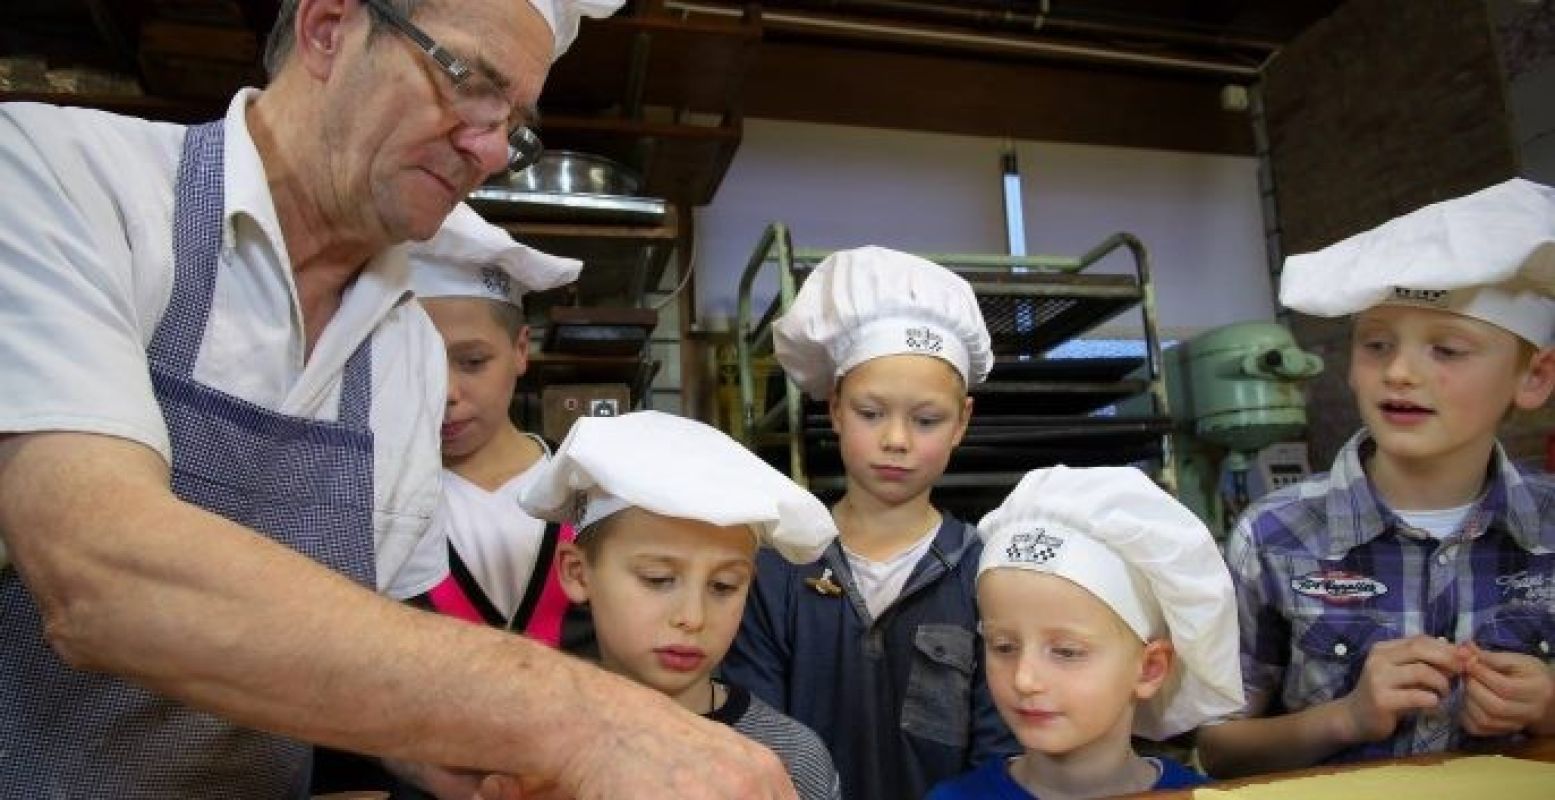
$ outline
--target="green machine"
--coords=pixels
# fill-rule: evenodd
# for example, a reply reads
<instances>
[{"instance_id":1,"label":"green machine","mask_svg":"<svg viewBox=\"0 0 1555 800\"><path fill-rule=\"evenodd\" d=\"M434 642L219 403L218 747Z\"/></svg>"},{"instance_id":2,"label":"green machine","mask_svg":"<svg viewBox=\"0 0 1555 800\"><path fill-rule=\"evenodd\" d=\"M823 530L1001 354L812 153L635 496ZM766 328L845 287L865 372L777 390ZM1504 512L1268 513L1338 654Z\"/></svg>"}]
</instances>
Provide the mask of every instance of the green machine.
<instances>
[{"instance_id":1,"label":"green machine","mask_svg":"<svg viewBox=\"0 0 1555 800\"><path fill-rule=\"evenodd\" d=\"M1248 473L1256 454L1271 445L1296 439L1305 431L1306 417L1302 383L1322 372L1323 359L1298 347L1288 329L1272 322L1245 322L1212 329L1164 352L1169 403L1174 421L1172 451L1179 482L1178 498L1198 514L1217 536L1224 536L1249 499ZM1222 475L1229 476L1230 490L1222 490Z\"/></svg>"}]
</instances>

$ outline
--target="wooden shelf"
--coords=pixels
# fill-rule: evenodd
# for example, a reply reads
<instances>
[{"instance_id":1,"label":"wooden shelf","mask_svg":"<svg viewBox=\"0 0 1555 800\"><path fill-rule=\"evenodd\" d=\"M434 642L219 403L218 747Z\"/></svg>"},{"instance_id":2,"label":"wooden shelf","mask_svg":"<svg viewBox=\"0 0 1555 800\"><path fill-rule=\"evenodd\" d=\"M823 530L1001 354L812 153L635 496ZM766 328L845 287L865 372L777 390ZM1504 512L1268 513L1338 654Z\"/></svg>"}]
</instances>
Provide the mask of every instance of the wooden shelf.
<instances>
[{"instance_id":1,"label":"wooden shelf","mask_svg":"<svg viewBox=\"0 0 1555 800\"><path fill-rule=\"evenodd\" d=\"M537 392L546 385L582 383L622 383L632 387L634 398L640 395L640 390L650 382L653 367L638 356L594 356L563 354L552 354L536 351L531 353L527 370L518 382L519 390Z\"/></svg>"},{"instance_id":2,"label":"wooden shelf","mask_svg":"<svg viewBox=\"0 0 1555 800\"><path fill-rule=\"evenodd\" d=\"M734 107L763 35L757 22L730 22L646 16L618 16L600 20L585 20L578 41L554 66L541 101L541 107L595 113L612 111L623 116L633 116L633 106L657 106L723 115Z\"/></svg>"},{"instance_id":3,"label":"wooden shelf","mask_svg":"<svg viewBox=\"0 0 1555 800\"><path fill-rule=\"evenodd\" d=\"M737 150L743 134L742 126L737 120L718 127L602 117L547 116L543 118L541 135L547 147L600 154L629 165L643 174L643 195L665 198L677 204L705 205L711 202Z\"/></svg>"},{"instance_id":4,"label":"wooden shelf","mask_svg":"<svg viewBox=\"0 0 1555 800\"><path fill-rule=\"evenodd\" d=\"M540 223L513 221L498 223L522 242L546 252L582 260L585 266L577 282L569 286L528 296L525 302L526 314L532 325L544 326L548 308L558 305L614 306L633 307L642 304L644 293L659 284L679 236L678 215L674 206L669 206L662 224L646 226Z\"/></svg>"},{"instance_id":5,"label":"wooden shelf","mask_svg":"<svg viewBox=\"0 0 1555 800\"><path fill-rule=\"evenodd\" d=\"M550 149L572 149L608 156L643 173L643 194L687 205L710 203L741 141L739 99L763 37L759 21L688 19L648 12L585 21L574 45L552 68L539 104L542 111L541 135ZM201 97L82 95L41 92L0 93L0 100L25 100L90 107L152 119L189 123L219 118L241 80L222 92L223 75L205 77ZM131 40L158 17L139 8L118 21ZM248 16L267 24L274 16L274 0L244 0L256 6ZM158 46L187 52L198 43L185 43L169 33ZM96 30L82 30L79 37L92 43L99 38ZM261 35L245 29L233 29L233 34ZM169 79L168 84L200 83ZM141 84L148 84L143 63ZM243 67L241 59L227 66Z\"/></svg>"},{"instance_id":6,"label":"wooden shelf","mask_svg":"<svg viewBox=\"0 0 1555 800\"><path fill-rule=\"evenodd\" d=\"M548 146L603 154L643 172L643 193L688 205L705 205L712 200L742 139L740 97L762 39L759 21L690 20L663 16L618 16L600 20L585 20L577 42L554 66L539 104L543 111L541 134Z\"/></svg>"}]
</instances>

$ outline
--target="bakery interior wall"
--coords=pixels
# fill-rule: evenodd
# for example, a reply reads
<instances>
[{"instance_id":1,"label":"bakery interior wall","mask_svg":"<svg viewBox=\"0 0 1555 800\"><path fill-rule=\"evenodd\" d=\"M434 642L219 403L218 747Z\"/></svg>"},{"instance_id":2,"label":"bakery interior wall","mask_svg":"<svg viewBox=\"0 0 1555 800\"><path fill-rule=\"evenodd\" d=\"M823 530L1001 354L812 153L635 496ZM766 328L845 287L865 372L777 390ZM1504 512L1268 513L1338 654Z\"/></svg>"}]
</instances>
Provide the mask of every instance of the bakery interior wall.
<instances>
[{"instance_id":1,"label":"bakery interior wall","mask_svg":"<svg viewBox=\"0 0 1555 800\"><path fill-rule=\"evenodd\" d=\"M1551 54L1555 52L1555 3L1472 0L1350 0L1287 45L1264 71L1263 86L1280 243L1286 253L1319 248L1419 206L1460 195L1518 175L1551 182L1552 94L1534 91L1551 83ZM1359 427L1356 411L1344 378L1348 367L1347 324L1291 314L1286 319L1303 346L1325 357L1326 371L1308 387L1309 438L1313 466L1329 464L1335 451ZM1548 404L1543 410L1513 415L1503 429L1501 439L1514 458L1544 463L1555 426L1555 410Z\"/></svg>"},{"instance_id":2,"label":"bakery interior wall","mask_svg":"<svg viewBox=\"0 0 1555 800\"><path fill-rule=\"evenodd\" d=\"M876 244L914 252L1007 253L1000 159L1008 142L993 138L746 118L743 143L713 203L698 212L696 265L699 316L709 328L725 327L735 314L738 281L766 224L778 220L790 226L795 246L830 249ZM1163 335L1179 339L1224 323L1273 318L1274 308L1265 253L1254 158L1050 142L1015 141L1021 177L1027 251L1076 257L1119 230L1137 235L1149 249ZM1101 330L1103 335L1137 336L1137 315L1123 314ZM757 308L764 308L777 289L770 269L756 292ZM1101 263L1099 270L1131 271L1131 261L1123 254Z\"/></svg>"}]
</instances>

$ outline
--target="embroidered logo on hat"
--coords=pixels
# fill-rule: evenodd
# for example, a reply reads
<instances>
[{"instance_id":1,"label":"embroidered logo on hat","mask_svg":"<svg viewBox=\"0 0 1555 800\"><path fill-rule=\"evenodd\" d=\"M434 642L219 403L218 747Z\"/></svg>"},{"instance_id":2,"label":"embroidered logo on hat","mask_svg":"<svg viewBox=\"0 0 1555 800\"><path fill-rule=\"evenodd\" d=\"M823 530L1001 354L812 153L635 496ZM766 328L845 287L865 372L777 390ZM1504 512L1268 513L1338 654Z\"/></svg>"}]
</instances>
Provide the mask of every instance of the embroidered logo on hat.
<instances>
[{"instance_id":1,"label":"embroidered logo on hat","mask_svg":"<svg viewBox=\"0 0 1555 800\"><path fill-rule=\"evenodd\" d=\"M1064 539L1046 534L1042 528L1032 532L1025 532L1013 534L1005 555L1012 562L1035 564L1042 565L1053 559L1064 543Z\"/></svg>"},{"instance_id":2,"label":"embroidered logo on hat","mask_svg":"<svg viewBox=\"0 0 1555 800\"><path fill-rule=\"evenodd\" d=\"M1292 578L1289 584L1297 593L1319 599L1329 604L1346 605L1360 603L1387 593L1389 587L1374 578L1344 571L1319 571Z\"/></svg>"},{"instance_id":3,"label":"embroidered logo on hat","mask_svg":"<svg viewBox=\"0 0 1555 800\"><path fill-rule=\"evenodd\" d=\"M483 286L498 298L505 300L510 297L511 283L511 278L506 272L499 268L491 266L485 266L480 269L480 276Z\"/></svg>"},{"instance_id":4,"label":"embroidered logo on hat","mask_svg":"<svg viewBox=\"0 0 1555 800\"><path fill-rule=\"evenodd\" d=\"M1395 286L1393 290L1393 299L1396 301L1434 305L1444 305L1448 291L1441 289L1417 289Z\"/></svg>"},{"instance_id":5,"label":"embroidered logo on hat","mask_svg":"<svg viewBox=\"0 0 1555 800\"><path fill-rule=\"evenodd\" d=\"M933 353L939 353L943 348L943 342L942 337L931 329L919 327L910 327L905 329L905 344L908 349L916 352Z\"/></svg>"}]
</instances>

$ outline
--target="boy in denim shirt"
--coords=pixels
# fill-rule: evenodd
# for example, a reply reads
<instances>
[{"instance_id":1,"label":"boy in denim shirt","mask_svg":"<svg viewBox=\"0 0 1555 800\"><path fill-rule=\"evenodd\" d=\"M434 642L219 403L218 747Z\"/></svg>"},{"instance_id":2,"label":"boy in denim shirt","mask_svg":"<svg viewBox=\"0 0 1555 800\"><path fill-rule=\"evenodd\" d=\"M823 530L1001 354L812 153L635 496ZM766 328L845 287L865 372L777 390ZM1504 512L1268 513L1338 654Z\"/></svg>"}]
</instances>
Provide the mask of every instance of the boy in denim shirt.
<instances>
[{"instance_id":1,"label":"boy in denim shirt","mask_svg":"<svg viewBox=\"0 0 1555 800\"><path fill-rule=\"evenodd\" d=\"M873 246L833 253L805 282L791 309L773 326L778 359L791 378L814 399L828 401L847 477L846 493L832 510L841 536L815 565L795 566L764 552L739 636L724 665L724 674L817 731L830 749L849 800L920 798L936 783L997 755L1019 750L989 698L976 631L975 574L981 545L973 527L934 508L929 495L968 426L972 404L967 388L983 380L992 366L991 342L970 284L947 269L914 256Z\"/></svg>"},{"instance_id":2,"label":"boy in denim shirt","mask_svg":"<svg viewBox=\"0 0 1555 800\"><path fill-rule=\"evenodd\" d=\"M1429 206L1318 252L1288 259L1282 279L1282 304L1323 317L1355 314L1349 378L1365 426L1340 451L1330 472L1269 496L1245 513L1229 544L1227 558L1238 589L1242 665L1249 703L1239 718L1205 729L1199 740L1204 765L1216 777L1461 748L1482 738L1555 733L1555 681L1549 664L1555 639L1555 479L1518 470L1498 445L1495 429L1510 409L1544 405L1555 382L1555 189L1515 179L1468 196Z\"/></svg>"}]
</instances>

